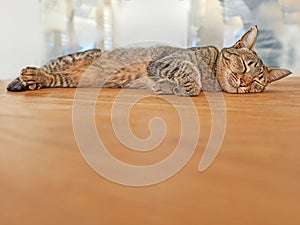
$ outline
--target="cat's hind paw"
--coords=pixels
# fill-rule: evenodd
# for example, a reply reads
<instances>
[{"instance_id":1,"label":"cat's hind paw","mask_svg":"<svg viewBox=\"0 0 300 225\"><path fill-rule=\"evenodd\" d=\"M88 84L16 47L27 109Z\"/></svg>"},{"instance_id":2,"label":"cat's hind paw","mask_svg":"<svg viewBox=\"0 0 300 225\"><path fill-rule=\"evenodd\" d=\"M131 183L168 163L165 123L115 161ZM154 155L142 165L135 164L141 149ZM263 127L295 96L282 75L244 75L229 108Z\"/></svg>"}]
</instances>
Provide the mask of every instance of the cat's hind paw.
<instances>
[{"instance_id":1,"label":"cat's hind paw","mask_svg":"<svg viewBox=\"0 0 300 225\"><path fill-rule=\"evenodd\" d=\"M15 92L19 92L28 90L28 86L26 86L26 85L20 78L19 76L18 78L17 78L8 84L7 89L7 91Z\"/></svg>"},{"instance_id":2,"label":"cat's hind paw","mask_svg":"<svg viewBox=\"0 0 300 225\"><path fill-rule=\"evenodd\" d=\"M37 68L33 67L27 67L23 69L22 68L21 75L10 83L8 84L7 89L9 91L15 92L19 92L29 90L37 90L41 88L42 86L42 77L41 70Z\"/></svg>"},{"instance_id":3,"label":"cat's hind paw","mask_svg":"<svg viewBox=\"0 0 300 225\"><path fill-rule=\"evenodd\" d=\"M21 73L20 78L28 87L29 90L36 90L40 89L43 85L43 80L44 74L41 69L34 67L27 67L23 69L22 69Z\"/></svg>"}]
</instances>

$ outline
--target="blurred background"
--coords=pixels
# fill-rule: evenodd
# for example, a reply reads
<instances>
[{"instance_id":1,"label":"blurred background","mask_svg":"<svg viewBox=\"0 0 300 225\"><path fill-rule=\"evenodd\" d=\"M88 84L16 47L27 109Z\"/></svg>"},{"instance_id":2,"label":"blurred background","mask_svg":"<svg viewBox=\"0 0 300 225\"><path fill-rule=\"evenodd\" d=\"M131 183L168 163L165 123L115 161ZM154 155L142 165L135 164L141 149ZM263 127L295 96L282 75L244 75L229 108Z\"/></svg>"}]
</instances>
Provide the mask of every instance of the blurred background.
<instances>
[{"instance_id":1,"label":"blurred background","mask_svg":"<svg viewBox=\"0 0 300 225\"><path fill-rule=\"evenodd\" d=\"M0 10L0 38L1 44L0 67L0 79L11 79L16 76L21 68L27 65L40 65L57 56L81 50L93 48L111 49L122 46L131 46L138 42L143 43L150 43L163 42L182 47L188 47L214 45L220 48L231 45L251 26L258 25L260 32L256 46L256 50L266 65L270 66L287 68L293 71L295 75L300 75L300 33L300 4L298 0L151 0L33 0L29 1L15 0L0 0L2 6Z\"/></svg>"}]
</instances>

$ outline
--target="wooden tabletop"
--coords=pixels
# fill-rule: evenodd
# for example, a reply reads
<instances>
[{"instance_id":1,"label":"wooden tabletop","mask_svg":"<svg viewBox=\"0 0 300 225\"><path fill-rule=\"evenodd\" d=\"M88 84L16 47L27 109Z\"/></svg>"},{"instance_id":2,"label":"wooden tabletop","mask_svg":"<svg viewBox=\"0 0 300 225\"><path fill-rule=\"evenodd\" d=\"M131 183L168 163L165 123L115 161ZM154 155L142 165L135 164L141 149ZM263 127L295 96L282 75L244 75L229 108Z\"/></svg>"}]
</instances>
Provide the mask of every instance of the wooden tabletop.
<instances>
[{"instance_id":1,"label":"wooden tabletop","mask_svg":"<svg viewBox=\"0 0 300 225\"><path fill-rule=\"evenodd\" d=\"M7 82L0 82L0 225L55 225L60 224L69 225L115 225L169 225L192 225L196 224L211 225L292 225L300 223L300 78L290 77L272 85L263 94L236 95L224 94L224 103L218 92L189 99L172 96L161 98L145 90L134 90L104 89L97 97L95 89L82 89L79 95L76 89L45 89L33 92L15 93L6 93L5 88ZM89 132L91 120L95 126L98 136L112 156L130 166L145 168L163 161L171 155L181 139L188 145L196 140L195 148L191 158L186 165L173 176L159 183L143 187L143 180L131 181L132 177L124 175L125 171L111 167L112 177L111 181L91 168L91 164L96 163L85 159L81 144L85 141L92 143L93 139ZM143 152L130 150L118 137L124 135L123 139L127 139L128 129L123 125L129 122L132 132L139 138L144 139L150 136L155 126L149 130L149 123L153 117L161 117L165 124L165 139L152 151ZM199 163L211 137L213 143L220 142L220 151L208 169L199 173ZM191 109L191 117L186 120L189 125L180 123L181 116L179 108L185 112ZM129 105L133 105L127 121L123 120L124 115L123 108ZM216 139L216 133L225 127L224 140ZM83 111L92 105L94 114L92 119ZM135 104L132 99L141 95L147 96ZM195 107L197 114L196 118L192 116L191 106ZM221 113L222 117L219 122L214 113ZM152 178L157 179L166 171L162 171ZM184 126L192 129L183 134ZM102 164L109 166L109 162L104 159ZM125 184L118 183L121 176ZM136 182L139 187L129 186ZM189 146L186 151L194 150ZM199 128L199 135L194 128Z\"/></svg>"}]
</instances>

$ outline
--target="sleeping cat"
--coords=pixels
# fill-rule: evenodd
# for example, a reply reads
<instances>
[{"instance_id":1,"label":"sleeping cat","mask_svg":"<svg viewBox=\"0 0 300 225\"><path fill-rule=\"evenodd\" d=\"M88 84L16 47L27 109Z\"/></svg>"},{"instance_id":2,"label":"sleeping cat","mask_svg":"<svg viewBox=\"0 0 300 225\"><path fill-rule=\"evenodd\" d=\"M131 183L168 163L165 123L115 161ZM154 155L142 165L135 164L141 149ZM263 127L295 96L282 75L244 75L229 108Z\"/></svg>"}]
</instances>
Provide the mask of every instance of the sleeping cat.
<instances>
[{"instance_id":1,"label":"sleeping cat","mask_svg":"<svg viewBox=\"0 0 300 225\"><path fill-rule=\"evenodd\" d=\"M185 49L166 46L159 46L147 48L131 48L125 49L121 48L110 51L103 51L96 49L86 51L67 55L51 61L47 64L40 68L28 67L21 71L21 75L9 84L7 88L8 91L15 91L36 90L41 88L88 87L136 88L143 88L152 89L155 94L174 94L178 96L197 96L202 91L224 91L230 93L252 93L263 92L268 84L278 80L292 73L288 70L283 69L267 68L262 61L253 50L259 30L254 26L243 35L240 40L231 47L222 49L220 53L217 48L211 46L190 48Z\"/></svg>"}]
</instances>

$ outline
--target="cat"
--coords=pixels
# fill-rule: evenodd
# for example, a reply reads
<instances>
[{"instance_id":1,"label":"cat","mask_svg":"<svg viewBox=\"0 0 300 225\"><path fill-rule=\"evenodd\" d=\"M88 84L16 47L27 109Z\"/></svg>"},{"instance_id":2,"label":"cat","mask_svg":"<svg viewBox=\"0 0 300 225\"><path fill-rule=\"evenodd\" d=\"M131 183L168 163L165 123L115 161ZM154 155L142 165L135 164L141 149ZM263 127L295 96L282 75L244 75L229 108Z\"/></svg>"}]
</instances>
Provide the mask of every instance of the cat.
<instances>
[{"instance_id":1,"label":"cat","mask_svg":"<svg viewBox=\"0 0 300 225\"><path fill-rule=\"evenodd\" d=\"M185 48L187 49L167 46L158 46L146 48L121 48L110 51L103 51L95 49L63 56L51 61L47 64L40 68L32 67L27 67L22 70L20 76L7 85L7 90L15 92L29 90L36 90L43 88L105 87L115 88L141 88L152 89L155 94L174 94L178 96L197 96L202 91L209 91L211 92L222 91L230 93L238 93L242 94L263 92L268 84L283 78L291 74L289 70L284 69L270 68L265 66L254 50L254 46L258 35L258 30L257 26L253 26L231 47L225 48L220 51L215 47L211 46L203 47Z\"/></svg>"}]
</instances>

